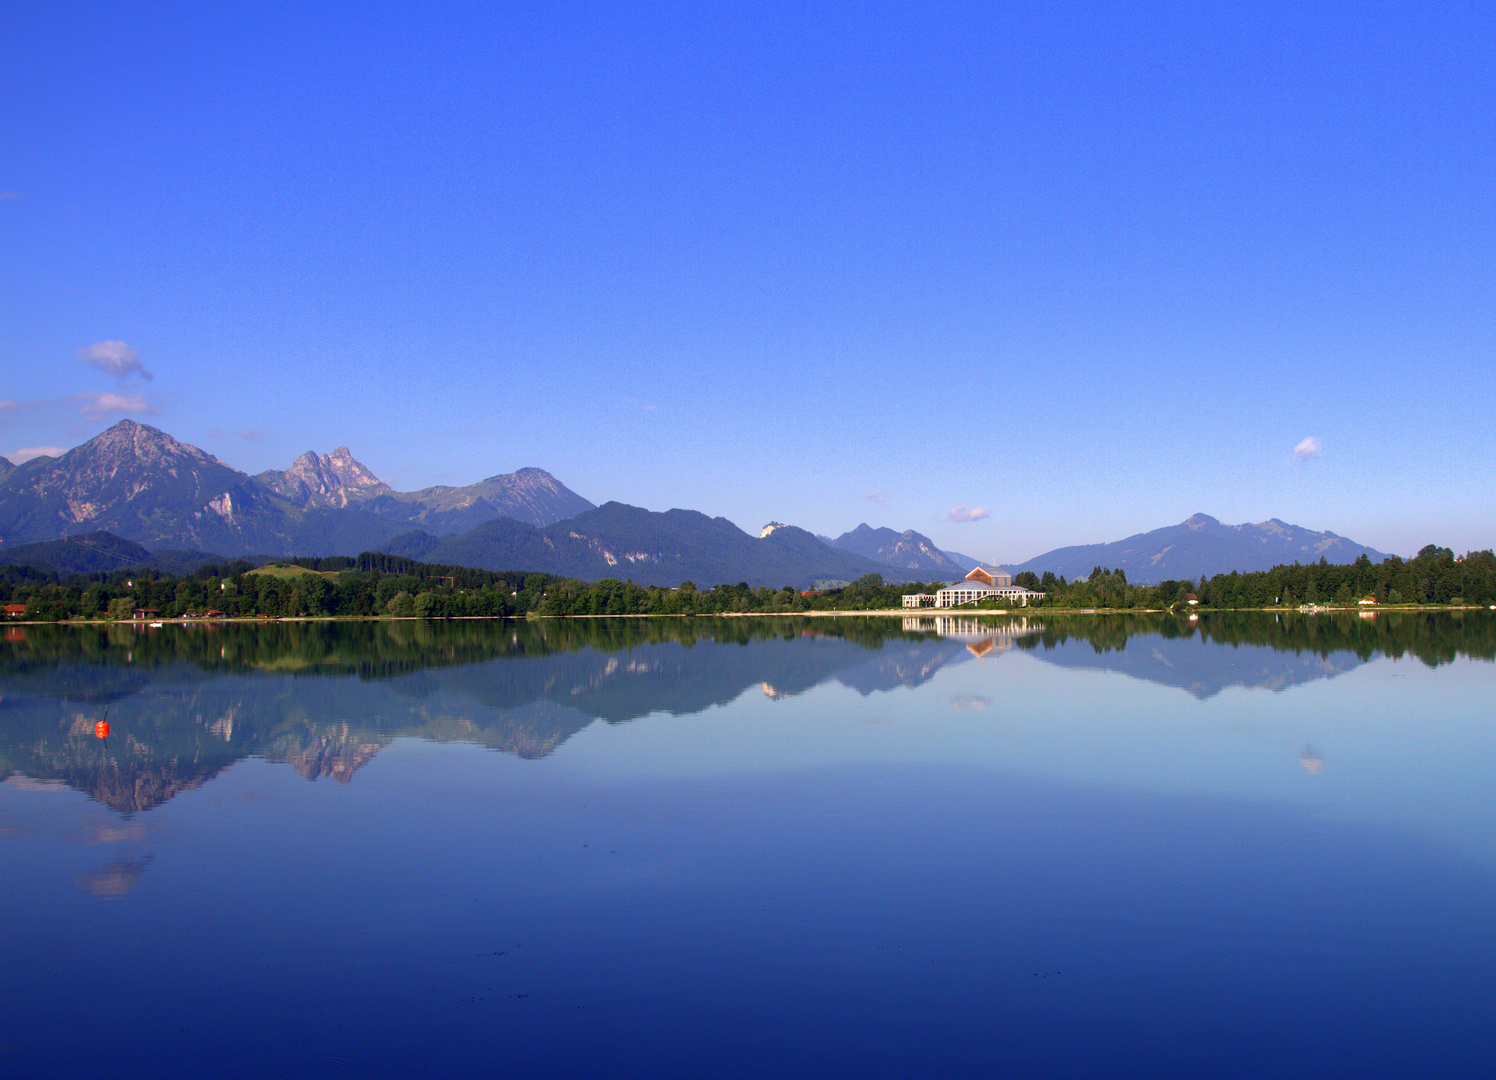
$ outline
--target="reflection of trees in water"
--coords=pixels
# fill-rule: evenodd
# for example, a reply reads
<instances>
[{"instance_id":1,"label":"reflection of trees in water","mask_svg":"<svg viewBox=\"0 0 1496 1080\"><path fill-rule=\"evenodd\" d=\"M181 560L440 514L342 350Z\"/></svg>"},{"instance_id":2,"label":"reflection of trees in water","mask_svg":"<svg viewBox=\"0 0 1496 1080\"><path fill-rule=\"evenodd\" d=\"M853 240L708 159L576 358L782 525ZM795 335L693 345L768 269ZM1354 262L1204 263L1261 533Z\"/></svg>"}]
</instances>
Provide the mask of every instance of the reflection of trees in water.
<instances>
[{"instance_id":1,"label":"reflection of trees in water","mask_svg":"<svg viewBox=\"0 0 1496 1080\"><path fill-rule=\"evenodd\" d=\"M1395 658L1412 655L1430 666L1451 662L1459 656L1496 660L1496 621L1483 612L1409 612L1379 612L1375 619L1360 618L1355 612L1336 612L1313 615L1296 613L1205 612L1192 622L1169 615L1110 615L1070 617L1046 615L1044 629L1017 642L1021 648L1048 649L1072 640L1087 642L1098 652L1126 649L1128 638L1146 635L1224 645L1257 645L1295 654L1312 653L1326 660L1341 652L1354 654L1362 662L1379 655Z\"/></svg>"},{"instance_id":2,"label":"reflection of trees in water","mask_svg":"<svg viewBox=\"0 0 1496 1080\"><path fill-rule=\"evenodd\" d=\"M647 645L671 643L691 648L699 642L746 645L771 639L792 640L805 635L845 640L866 649L879 650L890 637L922 639L929 635L906 635L896 625L890 634L887 620L777 617L721 618L654 619L480 620L224 623L172 625L153 630L145 626L31 627L24 641L8 642L0 653L0 680L25 679L30 692L100 702L131 693L146 681L140 673L161 665L186 663L213 672L269 671L309 675L346 674L367 678L390 678L429 668L586 651L625 652Z\"/></svg>"},{"instance_id":3,"label":"reflection of trees in water","mask_svg":"<svg viewBox=\"0 0 1496 1080\"><path fill-rule=\"evenodd\" d=\"M1433 667L1462 655L1488 659L1496 654L1496 621L1480 613L1381 613L1373 620L1349 612L1328 614L1208 612L1186 621L1169 615L1116 615L1085 617L1048 617L1042 630L1017 641L1016 645L1060 666L1108 670L1183 689L1200 698L1209 697L1232 685L1275 690L1345 673L1376 656L1414 656Z\"/></svg>"}]
</instances>

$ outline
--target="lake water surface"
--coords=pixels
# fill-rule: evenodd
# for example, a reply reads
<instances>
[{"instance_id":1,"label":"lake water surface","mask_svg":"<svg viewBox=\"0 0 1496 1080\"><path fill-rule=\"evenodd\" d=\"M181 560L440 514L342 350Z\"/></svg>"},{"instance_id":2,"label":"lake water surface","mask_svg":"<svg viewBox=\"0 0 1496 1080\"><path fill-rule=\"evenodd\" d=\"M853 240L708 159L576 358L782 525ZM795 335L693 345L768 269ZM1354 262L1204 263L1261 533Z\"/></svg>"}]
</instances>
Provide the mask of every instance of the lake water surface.
<instances>
[{"instance_id":1,"label":"lake water surface","mask_svg":"<svg viewBox=\"0 0 1496 1080\"><path fill-rule=\"evenodd\" d=\"M1496 1076L1496 722L1496 615L947 619L735 619L166 626L159 629L6 627L0 662L0 1076L900 1076L1028 1073L1037 1076Z\"/></svg>"}]
</instances>

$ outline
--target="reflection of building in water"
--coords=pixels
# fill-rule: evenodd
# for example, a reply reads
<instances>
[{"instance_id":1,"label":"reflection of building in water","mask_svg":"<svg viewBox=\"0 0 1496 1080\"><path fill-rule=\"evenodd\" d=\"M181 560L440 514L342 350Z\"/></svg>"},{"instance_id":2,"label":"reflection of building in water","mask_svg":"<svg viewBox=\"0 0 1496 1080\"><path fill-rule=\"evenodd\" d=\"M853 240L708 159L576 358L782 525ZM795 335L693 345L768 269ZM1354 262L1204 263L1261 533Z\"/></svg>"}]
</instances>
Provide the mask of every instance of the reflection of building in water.
<instances>
[{"instance_id":1,"label":"reflection of building in water","mask_svg":"<svg viewBox=\"0 0 1496 1080\"><path fill-rule=\"evenodd\" d=\"M902 620L904 631L933 632L942 637L965 642L968 650L974 655L981 657L993 651L1005 651L1011 648L1017 639L1041 631L1043 626L1024 617L998 625L983 622L977 619L948 616L907 616Z\"/></svg>"},{"instance_id":2,"label":"reflection of building in water","mask_svg":"<svg viewBox=\"0 0 1496 1080\"><path fill-rule=\"evenodd\" d=\"M226 742L231 741L234 723L234 710L231 706L223 715L208 726L209 730L218 735Z\"/></svg>"},{"instance_id":3,"label":"reflection of building in water","mask_svg":"<svg viewBox=\"0 0 1496 1080\"><path fill-rule=\"evenodd\" d=\"M1012 584L1011 575L998 569L979 566L967 574L965 580L940 589L936 594L910 594L903 597L903 607L954 607L991 598L995 598L1022 606L1044 597L1045 593L1032 591Z\"/></svg>"},{"instance_id":4,"label":"reflection of building in water","mask_svg":"<svg viewBox=\"0 0 1496 1080\"><path fill-rule=\"evenodd\" d=\"M1312 775L1318 775L1324 768L1324 758L1311 747L1307 745L1299 755L1299 761L1302 767Z\"/></svg>"}]
</instances>

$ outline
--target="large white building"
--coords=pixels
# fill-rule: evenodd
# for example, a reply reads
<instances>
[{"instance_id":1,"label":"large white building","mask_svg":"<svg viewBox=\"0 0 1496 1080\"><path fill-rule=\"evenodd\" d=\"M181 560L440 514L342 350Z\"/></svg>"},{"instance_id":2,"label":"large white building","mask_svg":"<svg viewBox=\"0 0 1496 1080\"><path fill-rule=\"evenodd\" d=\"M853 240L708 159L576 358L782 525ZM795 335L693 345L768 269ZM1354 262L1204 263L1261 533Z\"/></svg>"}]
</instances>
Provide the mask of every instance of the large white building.
<instances>
[{"instance_id":1,"label":"large white building","mask_svg":"<svg viewBox=\"0 0 1496 1080\"><path fill-rule=\"evenodd\" d=\"M1013 585L1011 575L999 569L979 566L967 574L965 579L941 589L935 594L908 594L903 597L903 607L927 607L947 608L975 603L981 600L994 597L1018 606L1027 606L1030 602L1043 598L1045 594Z\"/></svg>"}]
</instances>

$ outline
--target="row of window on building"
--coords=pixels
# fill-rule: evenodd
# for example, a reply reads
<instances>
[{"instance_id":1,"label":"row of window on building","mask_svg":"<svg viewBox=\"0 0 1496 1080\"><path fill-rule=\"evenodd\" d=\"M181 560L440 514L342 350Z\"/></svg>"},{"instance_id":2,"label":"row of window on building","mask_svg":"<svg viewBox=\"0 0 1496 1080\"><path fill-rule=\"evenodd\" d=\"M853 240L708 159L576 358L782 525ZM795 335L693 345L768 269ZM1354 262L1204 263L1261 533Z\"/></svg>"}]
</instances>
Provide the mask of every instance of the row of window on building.
<instances>
[{"instance_id":1,"label":"row of window on building","mask_svg":"<svg viewBox=\"0 0 1496 1080\"><path fill-rule=\"evenodd\" d=\"M907 608L943 608L959 606L994 597L1015 606L1025 606L1042 598L1047 594L1012 585L1011 575L1001 570L978 566L966 575L966 579L941 589L934 594L905 594L902 605Z\"/></svg>"}]
</instances>

